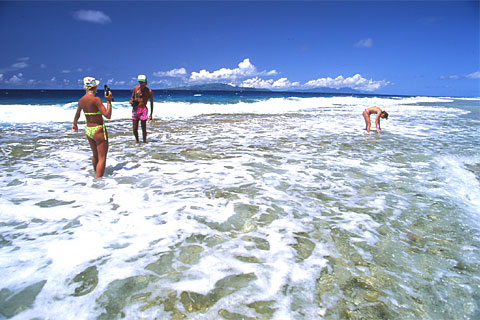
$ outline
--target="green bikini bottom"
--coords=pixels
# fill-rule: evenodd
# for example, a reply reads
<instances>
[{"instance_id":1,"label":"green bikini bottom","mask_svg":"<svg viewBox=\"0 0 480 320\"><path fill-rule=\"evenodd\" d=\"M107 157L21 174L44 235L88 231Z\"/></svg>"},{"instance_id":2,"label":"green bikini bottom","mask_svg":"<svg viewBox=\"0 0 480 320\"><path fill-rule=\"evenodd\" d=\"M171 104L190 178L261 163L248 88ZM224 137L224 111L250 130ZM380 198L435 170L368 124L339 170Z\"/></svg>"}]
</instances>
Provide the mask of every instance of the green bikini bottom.
<instances>
[{"instance_id":1,"label":"green bikini bottom","mask_svg":"<svg viewBox=\"0 0 480 320\"><path fill-rule=\"evenodd\" d=\"M106 129L105 124L104 124L93 127L90 127L86 126L85 128L85 132L86 136L92 139L93 139L93 136L98 129L103 128L104 133L104 137L106 141L107 140L106 133Z\"/></svg>"}]
</instances>

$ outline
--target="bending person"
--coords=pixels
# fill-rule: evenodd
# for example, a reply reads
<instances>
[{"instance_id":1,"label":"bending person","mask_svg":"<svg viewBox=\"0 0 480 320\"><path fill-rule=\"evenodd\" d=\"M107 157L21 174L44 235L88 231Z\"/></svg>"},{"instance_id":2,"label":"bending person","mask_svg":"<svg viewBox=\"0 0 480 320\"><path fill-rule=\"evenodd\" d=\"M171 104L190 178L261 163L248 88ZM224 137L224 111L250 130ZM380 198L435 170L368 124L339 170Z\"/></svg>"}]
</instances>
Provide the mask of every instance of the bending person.
<instances>
[{"instance_id":1,"label":"bending person","mask_svg":"<svg viewBox=\"0 0 480 320\"><path fill-rule=\"evenodd\" d=\"M111 102L113 98L111 91L105 97L107 101L107 109L103 104L100 98L95 96L99 82L99 81L92 77L85 77L83 80L86 93L78 102L78 105L72 126L73 131L78 132L77 124L81 111L83 111L86 117L86 122L85 133L93 154L92 159L92 164L96 173L96 178L103 177L106 165L106 160L108 149L108 136L103 117L104 115L107 119L111 119L112 110L112 106Z\"/></svg>"},{"instance_id":2,"label":"bending person","mask_svg":"<svg viewBox=\"0 0 480 320\"><path fill-rule=\"evenodd\" d=\"M380 133L381 129L380 124L380 118L388 119L388 114L386 111L382 111L379 107L375 106L374 106L366 108L363 112L363 116L365 120L366 126L366 130L369 134L371 126L370 115L372 114L376 114L376 118L375 122L376 128L377 133Z\"/></svg>"},{"instance_id":3,"label":"bending person","mask_svg":"<svg viewBox=\"0 0 480 320\"><path fill-rule=\"evenodd\" d=\"M138 127L139 119L141 122L142 132L143 138L143 142L146 143L147 133L146 125L147 119L152 121L154 101L153 100L153 93L151 89L147 87L147 79L145 75L138 75L137 79L140 85L134 87L132 93L131 97L130 102L133 108L132 112L133 128L133 132L137 143L139 143L138 131ZM147 103L150 99L150 105L151 111L149 116L148 114Z\"/></svg>"}]
</instances>

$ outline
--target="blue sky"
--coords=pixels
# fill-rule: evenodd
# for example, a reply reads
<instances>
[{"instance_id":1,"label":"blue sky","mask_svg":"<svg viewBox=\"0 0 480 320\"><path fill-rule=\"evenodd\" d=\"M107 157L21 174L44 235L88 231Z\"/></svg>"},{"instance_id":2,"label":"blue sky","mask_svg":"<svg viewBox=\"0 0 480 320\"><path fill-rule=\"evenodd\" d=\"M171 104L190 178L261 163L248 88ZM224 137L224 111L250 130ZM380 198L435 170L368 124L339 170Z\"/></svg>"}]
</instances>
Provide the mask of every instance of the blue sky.
<instances>
[{"instance_id":1,"label":"blue sky","mask_svg":"<svg viewBox=\"0 0 480 320\"><path fill-rule=\"evenodd\" d=\"M379 94L454 96L480 96L480 1L210 1L136 1L50 1L1 1L0 6L0 35L3 42L0 63L0 88L81 88L83 76L93 76L115 89L129 89L135 84L136 74L147 74L150 88L166 88L215 82L228 83L240 86L282 90L312 89L317 87L348 88Z\"/></svg>"}]
</instances>

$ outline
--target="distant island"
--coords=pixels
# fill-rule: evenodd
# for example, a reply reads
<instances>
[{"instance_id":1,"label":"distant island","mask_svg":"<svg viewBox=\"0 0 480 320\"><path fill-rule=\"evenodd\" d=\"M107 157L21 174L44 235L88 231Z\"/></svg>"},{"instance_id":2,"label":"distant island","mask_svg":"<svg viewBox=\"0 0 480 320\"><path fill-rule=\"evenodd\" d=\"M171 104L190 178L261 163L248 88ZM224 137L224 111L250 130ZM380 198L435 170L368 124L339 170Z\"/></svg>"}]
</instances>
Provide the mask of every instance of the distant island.
<instances>
[{"instance_id":1,"label":"distant island","mask_svg":"<svg viewBox=\"0 0 480 320\"><path fill-rule=\"evenodd\" d=\"M237 92L252 91L270 91L272 90L264 89L250 88L234 86L229 84L217 83L211 83L209 84L205 84L189 86L180 87L176 88L170 88L165 90L169 90L190 91L233 91Z\"/></svg>"},{"instance_id":2,"label":"distant island","mask_svg":"<svg viewBox=\"0 0 480 320\"><path fill-rule=\"evenodd\" d=\"M351 94L364 94L367 92L364 92L349 88L343 88L337 89L333 88L323 87L308 89L284 90L274 90L259 88L240 87L228 84L220 83L211 83L209 84L204 84L164 89L163 90L193 91L221 91L244 92L266 92L276 91L299 92L312 93Z\"/></svg>"}]
</instances>

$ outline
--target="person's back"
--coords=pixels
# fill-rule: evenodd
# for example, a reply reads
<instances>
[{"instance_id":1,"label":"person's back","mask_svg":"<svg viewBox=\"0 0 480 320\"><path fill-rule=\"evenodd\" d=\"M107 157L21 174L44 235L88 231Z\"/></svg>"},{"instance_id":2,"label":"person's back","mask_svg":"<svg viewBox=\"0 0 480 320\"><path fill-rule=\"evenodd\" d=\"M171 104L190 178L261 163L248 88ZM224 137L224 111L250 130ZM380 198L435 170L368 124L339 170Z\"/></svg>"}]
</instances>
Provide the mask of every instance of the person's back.
<instances>
[{"instance_id":1,"label":"person's back","mask_svg":"<svg viewBox=\"0 0 480 320\"><path fill-rule=\"evenodd\" d=\"M89 94L85 94L79 101L78 104L83 111L86 116L87 122L88 123L96 124L99 125L103 124L103 118L101 113L99 113L99 102L101 105L101 101L99 97L93 96Z\"/></svg>"},{"instance_id":2,"label":"person's back","mask_svg":"<svg viewBox=\"0 0 480 320\"><path fill-rule=\"evenodd\" d=\"M92 77L84 77L84 87L86 91L85 95L79 99L77 108L72 127L73 132L78 132L78 128L77 123L83 110L86 118L85 134L92 150L92 164L96 173L96 177L102 177L104 173L106 164L106 159L108 151L108 136L105 124L103 120L103 116L109 119L111 118L112 108L111 102L113 98L111 91L105 91L105 97L107 101L107 109L103 104L100 98L95 96L99 82L99 81Z\"/></svg>"}]
</instances>

